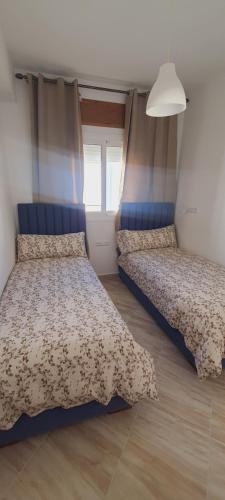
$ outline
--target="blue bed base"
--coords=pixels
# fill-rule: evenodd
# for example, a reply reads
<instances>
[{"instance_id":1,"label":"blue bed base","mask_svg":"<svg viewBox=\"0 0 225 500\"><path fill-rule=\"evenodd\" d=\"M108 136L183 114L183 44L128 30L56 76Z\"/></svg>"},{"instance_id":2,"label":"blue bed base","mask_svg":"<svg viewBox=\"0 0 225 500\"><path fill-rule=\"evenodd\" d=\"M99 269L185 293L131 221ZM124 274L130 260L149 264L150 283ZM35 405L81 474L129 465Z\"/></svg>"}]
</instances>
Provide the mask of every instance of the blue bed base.
<instances>
[{"instance_id":1,"label":"blue bed base","mask_svg":"<svg viewBox=\"0 0 225 500\"><path fill-rule=\"evenodd\" d=\"M40 434L48 432L57 428L73 424L100 415L117 412L131 407L128 403L118 396L114 396L107 406L94 401L68 409L56 408L44 411L38 415L33 417L23 414L11 429L7 430L0 430L0 447ZM18 204L19 232L22 234L42 234L53 235L73 233L86 231L85 209L84 205L60 205L41 203L31 203L27 204Z\"/></svg>"},{"instance_id":2,"label":"blue bed base","mask_svg":"<svg viewBox=\"0 0 225 500\"><path fill-rule=\"evenodd\" d=\"M125 272L120 266L119 268L119 275L122 281L126 284L129 289L137 299L144 307L150 315L154 318L157 323L168 336L177 347L183 354L191 365L196 369L195 360L192 354L186 346L183 337L179 331L171 327L164 317L161 314L158 310L151 302L148 298L140 289L135 283Z\"/></svg>"},{"instance_id":3,"label":"blue bed base","mask_svg":"<svg viewBox=\"0 0 225 500\"><path fill-rule=\"evenodd\" d=\"M174 223L174 217L175 207L173 203L122 203L120 210L120 229L139 230L155 229L169 225ZM157 323L168 336L196 371L196 366L194 357L188 348L186 347L183 335L178 330L171 327L170 325L148 298L140 289L121 267L119 267L119 275L121 279L127 286L137 299L144 307L150 315L154 318ZM222 364L223 368L225 368L225 359L223 359Z\"/></svg>"},{"instance_id":4,"label":"blue bed base","mask_svg":"<svg viewBox=\"0 0 225 500\"><path fill-rule=\"evenodd\" d=\"M6 431L0 431L0 447L44 433L49 432L58 428L70 425L98 416L123 410L129 408L129 406L123 399L118 396L112 398L108 405L103 405L95 401L90 402L79 406L70 408L71 409L57 408L47 410L34 417L30 417L25 414L21 416L12 428Z\"/></svg>"}]
</instances>

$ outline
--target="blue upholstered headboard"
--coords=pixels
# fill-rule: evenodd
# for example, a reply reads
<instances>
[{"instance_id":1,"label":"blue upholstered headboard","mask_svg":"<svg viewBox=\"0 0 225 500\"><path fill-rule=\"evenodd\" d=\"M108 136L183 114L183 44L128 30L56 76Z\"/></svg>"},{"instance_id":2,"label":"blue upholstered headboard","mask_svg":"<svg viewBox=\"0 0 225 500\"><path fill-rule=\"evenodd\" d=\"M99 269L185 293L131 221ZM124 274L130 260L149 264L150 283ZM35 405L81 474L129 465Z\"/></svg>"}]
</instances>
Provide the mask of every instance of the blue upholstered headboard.
<instances>
[{"instance_id":1,"label":"blue upholstered headboard","mask_svg":"<svg viewBox=\"0 0 225 500\"><path fill-rule=\"evenodd\" d=\"M86 231L85 206L83 204L71 205L60 205L45 203L23 203L18 205L19 231L22 234L31 234L54 235L73 233L84 231Z\"/></svg>"},{"instance_id":2,"label":"blue upholstered headboard","mask_svg":"<svg viewBox=\"0 0 225 500\"><path fill-rule=\"evenodd\" d=\"M168 225L173 224L174 220L175 204L170 202L162 203L150 203L146 202L140 203L131 203L125 202L121 204L120 214L121 212L120 223L120 229L139 230L144 230L157 228L164 227Z\"/></svg>"}]
</instances>

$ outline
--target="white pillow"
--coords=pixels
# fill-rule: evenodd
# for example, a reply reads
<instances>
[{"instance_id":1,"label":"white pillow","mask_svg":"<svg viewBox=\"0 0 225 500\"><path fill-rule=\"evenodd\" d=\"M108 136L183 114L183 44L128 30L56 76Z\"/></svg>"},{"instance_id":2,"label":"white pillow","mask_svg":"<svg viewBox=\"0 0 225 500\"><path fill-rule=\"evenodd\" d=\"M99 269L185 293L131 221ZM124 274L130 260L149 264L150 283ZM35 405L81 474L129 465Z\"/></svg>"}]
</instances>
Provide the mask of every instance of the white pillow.
<instances>
[{"instance_id":1,"label":"white pillow","mask_svg":"<svg viewBox=\"0 0 225 500\"><path fill-rule=\"evenodd\" d=\"M18 261L24 261L32 259L36 259L60 257L72 256L81 257L87 257L85 242L85 235L83 231L78 233L73 233L61 235L36 235L22 234L17 236Z\"/></svg>"},{"instance_id":2,"label":"white pillow","mask_svg":"<svg viewBox=\"0 0 225 500\"><path fill-rule=\"evenodd\" d=\"M117 244L121 254L126 254L141 250L145 250L161 248L168 247L177 247L176 233L175 229L175 225L171 225L162 228L150 230L133 231L131 230L121 230L117 232Z\"/></svg>"}]
</instances>

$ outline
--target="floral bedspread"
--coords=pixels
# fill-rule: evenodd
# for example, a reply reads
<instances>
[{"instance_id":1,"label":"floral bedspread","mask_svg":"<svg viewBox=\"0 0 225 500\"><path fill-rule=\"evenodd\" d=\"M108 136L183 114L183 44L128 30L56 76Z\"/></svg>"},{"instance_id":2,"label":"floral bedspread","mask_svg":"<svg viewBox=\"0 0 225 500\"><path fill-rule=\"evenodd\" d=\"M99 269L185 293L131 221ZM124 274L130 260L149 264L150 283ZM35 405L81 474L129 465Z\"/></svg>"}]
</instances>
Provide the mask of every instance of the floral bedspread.
<instances>
[{"instance_id":1,"label":"floral bedspread","mask_svg":"<svg viewBox=\"0 0 225 500\"><path fill-rule=\"evenodd\" d=\"M195 358L198 375L202 378L209 376L217 376L221 374L222 366L222 359L224 355L225 325L225 268L204 258L173 248L161 249L135 252L118 258L119 264L128 275L137 285L166 319L171 326L177 329L183 334L186 345Z\"/></svg>"},{"instance_id":2,"label":"floral bedspread","mask_svg":"<svg viewBox=\"0 0 225 500\"><path fill-rule=\"evenodd\" d=\"M0 301L0 429L10 429L23 412L33 416L46 409L60 406L66 408L96 400L104 404L108 403L113 395L118 395L131 404L143 398L157 399L154 364L151 354L137 344L98 279L87 258L79 257L63 257L65 258L31 260L16 264Z\"/></svg>"}]
</instances>

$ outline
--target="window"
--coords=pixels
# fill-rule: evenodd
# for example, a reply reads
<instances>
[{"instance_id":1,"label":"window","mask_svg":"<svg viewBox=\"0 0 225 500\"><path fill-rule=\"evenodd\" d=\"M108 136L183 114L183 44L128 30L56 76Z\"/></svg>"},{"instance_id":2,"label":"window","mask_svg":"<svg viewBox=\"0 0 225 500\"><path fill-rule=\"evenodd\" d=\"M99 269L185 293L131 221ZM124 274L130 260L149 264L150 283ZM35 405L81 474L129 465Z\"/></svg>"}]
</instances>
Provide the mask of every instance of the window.
<instances>
[{"instance_id":1,"label":"window","mask_svg":"<svg viewBox=\"0 0 225 500\"><path fill-rule=\"evenodd\" d=\"M113 132L108 129L93 127L85 127L90 130L84 132L84 202L86 207L86 211L99 212L113 212L117 211L119 204L120 184L122 160L122 131L111 129ZM92 129L95 129L94 133Z\"/></svg>"},{"instance_id":2,"label":"window","mask_svg":"<svg viewBox=\"0 0 225 500\"><path fill-rule=\"evenodd\" d=\"M106 211L116 211L119 205L120 183L121 176L122 154L122 147L114 146L107 146L106 149Z\"/></svg>"},{"instance_id":3,"label":"window","mask_svg":"<svg viewBox=\"0 0 225 500\"><path fill-rule=\"evenodd\" d=\"M88 211L101 211L101 189L102 191L101 182L101 168L102 163L101 154L101 145L91 145L87 144L89 145L84 145L84 202Z\"/></svg>"}]
</instances>

